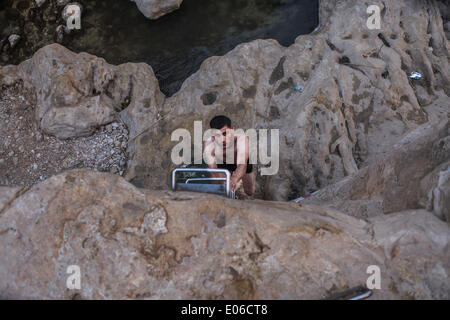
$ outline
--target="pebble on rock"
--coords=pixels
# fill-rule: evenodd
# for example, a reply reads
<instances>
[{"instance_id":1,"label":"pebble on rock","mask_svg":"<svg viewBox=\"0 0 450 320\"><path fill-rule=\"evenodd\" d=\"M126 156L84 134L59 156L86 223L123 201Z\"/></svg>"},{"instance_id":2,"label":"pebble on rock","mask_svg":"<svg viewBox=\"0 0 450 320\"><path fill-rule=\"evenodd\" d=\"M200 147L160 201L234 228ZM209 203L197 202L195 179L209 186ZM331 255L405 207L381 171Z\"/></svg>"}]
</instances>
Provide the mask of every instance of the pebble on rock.
<instances>
[{"instance_id":1,"label":"pebble on rock","mask_svg":"<svg viewBox=\"0 0 450 320\"><path fill-rule=\"evenodd\" d=\"M16 34L13 34L9 36L8 39L11 48L14 48L20 40L21 38L20 36Z\"/></svg>"},{"instance_id":2,"label":"pebble on rock","mask_svg":"<svg viewBox=\"0 0 450 320\"><path fill-rule=\"evenodd\" d=\"M39 7L40 7L47 1L45 0L35 0L36 5Z\"/></svg>"}]
</instances>

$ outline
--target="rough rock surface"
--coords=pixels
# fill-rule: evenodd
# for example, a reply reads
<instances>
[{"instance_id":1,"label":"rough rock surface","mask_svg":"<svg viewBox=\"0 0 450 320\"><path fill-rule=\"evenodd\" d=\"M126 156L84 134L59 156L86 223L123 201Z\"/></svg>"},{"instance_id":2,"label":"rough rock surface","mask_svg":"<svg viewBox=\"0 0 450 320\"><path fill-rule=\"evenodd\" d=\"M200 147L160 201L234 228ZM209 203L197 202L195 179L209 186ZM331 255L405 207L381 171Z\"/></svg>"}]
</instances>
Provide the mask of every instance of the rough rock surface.
<instances>
[{"instance_id":1,"label":"rough rock surface","mask_svg":"<svg viewBox=\"0 0 450 320\"><path fill-rule=\"evenodd\" d=\"M47 44L55 42L57 38L63 36L58 32L65 24L62 15L63 6L70 1L48 0L29 1L15 0L2 0L0 6L0 65L11 64L17 64L33 54L40 48ZM19 42L10 43L9 38L14 39Z\"/></svg>"},{"instance_id":2,"label":"rough rock surface","mask_svg":"<svg viewBox=\"0 0 450 320\"><path fill-rule=\"evenodd\" d=\"M183 0L130 0L135 2L138 8L147 18L152 19L156 19L175 10L179 8Z\"/></svg>"},{"instance_id":3,"label":"rough rock surface","mask_svg":"<svg viewBox=\"0 0 450 320\"><path fill-rule=\"evenodd\" d=\"M436 123L428 123L417 128L408 134L395 144L387 155L380 156L369 165L363 168L353 175L349 176L335 184L329 186L316 192L313 196L302 201L302 203L313 203L332 206L359 218L367 218L366 211L372 214L391 213L410 209L426 208L433 212L433 194L435 194L436 204L436 213L445 220L446 213L450 210L448 206L448 183L445 173L440 174L447 169L450 156L450 128L447 113L444 113L440 122ZM368 205L373 207L369 210L363 210Z\"/></svg>"},{"instance_id":4,"label":"rough rock surface","mask_svg":"<svg viewBox=\"0 0 450 320\"><path fill-rule=\"evenodd\" d=\"M0 210L0 298L79 299L141 298L248 299L317 299L353 286L364 284L368 277L366 270L369 265L377 265L381 268L382 289L375 292L374 299L393 298L448 299L450 290L448 248L450 237L448 225L426 211L403 212L365 222L333 210L310 205L255 201L236 201L214 196L138 189L119 176L85 170L73 170L53 177L39 184L20 196L14 197L15 189L0 188L0 199L8 198L9 205ZM79 265L81 272L81 290L70 290L66 288L67 268L71 265Z\"/></svg>"},{"instance_id":5,"label":"rough rock surface","mask_svg":"<svg viewBox=\"0 0 450 320\"><path fill-rule=\"evenodd\" d=\"M10 66L0 69L0 83L12 84L19 79L23 79L25 83L30 85L36 90L37 98L36 118L44 132L60 138L67 138L91 135L98 127L112 122L118 112L127 107L124 118L132 118L127 114L133 114L133 119L129 121L132 127L137 127L140 120L140 112L145 112L154 105L160 104L163 97L151 67L145 64L136 64L128 63L117 66L108 65L105 60L85 53L76 54L58 44L52 44L36 52L33 57L16 67Z\"/></svg>"},{"instance_id":6,"label":"rough rock surface","mask_svg":"<svg viewBox=\"0 0 450 320\"><path fill-rule=\"evenodd\" d=\"M0 185L13 186L30 186L64 170L83 167L101 171L110 171L114 173L123 174L126 169L127 162L128 130L122 122L114 122L97 130L90 136L62 140L44 133L40 129L35 119L36 101L36 96L34 88L27 88L22 81L9 85L1 85L0 93Z\"/></svg>"},{"instance_id":7,"label":"rough rock surface","mask_svg":"<svg viewBox=\"0 0 450 320\"><path fill-rule=\"evenodd\" d=\"M280 129L280 171L276 176L258 178L258 196L265 199L288 200L320 189L358 171L378 155L388 152L395 143L409 131L430 120L426 109L439 97L443 97L444 108L448 108L449 71L448 58L448 47L439 10L431 2L415 1L374 1L382 10L382 30L369 30L366 26L367 16L365 3L358 1L321 1L321 25L318 31L310 35L299 36L294 44L286 48L271 40L258 40L240 45L224 56L206 59L198 72L186 80L179 92L164 102L162 117L155 126L153 117L146 122L153 124L135 142L135 151L126 177L137 185L155 188L168 188L170 171L174 169L169 154L176 142L172 142L170 135L175 129L186 128L192 132L194 120L202 120L205 129L213 115L225 114L231 117L237 128ZM420 71L425 77L415 82L408 77L412 71ZM295 85L304 87L302 94L294 89Z\"/></svg>"},{"instance_id":8,"label":"rough rock surface","mask_svg":"<svg viewBox=\"0 0 450 320\"><path fill-rule=\"evenodd\" d=\"M150 67L144 64L109 65L102 59L84 53L75 54L57 45L50 45L38 51L33 58L16 67L7 67L0 69L0 81L10 81L15 73L36 89L38 102L36 116L44 132L63 138L91 134L95 128L109 122L117 110L130 131L129 154L132 158L125 177L138 186L156 189L169 187L170 171L174 168L170 155L175 142L171 141L171 133L180 127L192 131L194 120L202 120L205 129L213 115L228 114L237 128L280 129L280 170L276 176L257 177L257 196L269 200L290 200L315 191L334 183L368 165L371 160L386 152L409 131L431 120L429 110L438 98L444 102L443 108L448 108L448 90L450 86L448 42L445 36L442 17L434 2L410 1L374 1L382 10L382 30L369 30L366 25L366 4L356 1L339 2L321 1L320 13L322 24L315 33L297 38L295 43L286 49L273 40L258 40L240 45L224 56L208 58L196 74L187 79L178 93L166 99L159 89L157 81ZM413 70L423 73L423 80L412 80L408 76ZM303 93L293 89L298 86L303 87Z\"/></svg>"},{"instance_id":9,"label":"rough rock surface","mask_svg":"<svg viewBox=\"0 0 450 320\"><path fill-rule=\"evenodd\" d=\"M448 46L442 17L436 1L374 1L382 10L382 30L367 30L366 3L325 0L321 2L321 27L313 34L299 37L288 49L271 40L259 40L240 45L225 56L207 59L199 71L187 80L175 96L165 99L150 66L143 64L108 65L103 59L84 53L76 54L59 45L46 46L20 65L0 67L1 102L2 138L0 145L0 173L26 168L31 176L40 165L29 160L25 142L35 141L32 135L42 129L56 146L62 139L86 137L86 150L97 137L114 132L111 122L117 119L129 129L130 142L124 144L131 158L126 177L133 185L117 175L84 170L66 171L32 187L0 187L0 298L79 298L86 299L105 298L282 299L323 298L344 289L366 283L368 265L379 265L382 273L382 290L375 292L374 298L450 299L448 246L450 238L449 221L449 86ZM228 114L238 128L280 128L281 138L280 172L277 176L257 178L259 197L284 200L322 189L301 204L254 201L235 201L213 196L141 189L136 187L167 188L171 168L171 131L180 128L192 129L194 120L202 120L204 125L216 114ZM69 265L81 266L81 291L66 288ZM424 75L422 80L412 80L407 76L415 70ZM13 50L21 50L28 39L22 38ZM54 0L39 7L53 11ZM24 83L23 94L10 94ZM0 42L3 52L10 50L5 42ZM33 6L25 6L29 13L37 12ZM52 152L64 157L62 150ZM33 116L37 123L27 123ZM121 141L115 148L124 149ZM16 135L6 131L27 133Z\"/></svg>"},{"instance_id":10,"label":"rough rock surface","mask_svg":"<svg viewBox=\"0 0 450 320\"><path fill-rule=\"evenodd\" d=\"M421 207L425 208L430 211L436 214L440 219L445 220L450 224L450 162L446 162L439 166L432 172L420 181L420 190L421 194L420 203Z\"/></svg>"}]
</instances>

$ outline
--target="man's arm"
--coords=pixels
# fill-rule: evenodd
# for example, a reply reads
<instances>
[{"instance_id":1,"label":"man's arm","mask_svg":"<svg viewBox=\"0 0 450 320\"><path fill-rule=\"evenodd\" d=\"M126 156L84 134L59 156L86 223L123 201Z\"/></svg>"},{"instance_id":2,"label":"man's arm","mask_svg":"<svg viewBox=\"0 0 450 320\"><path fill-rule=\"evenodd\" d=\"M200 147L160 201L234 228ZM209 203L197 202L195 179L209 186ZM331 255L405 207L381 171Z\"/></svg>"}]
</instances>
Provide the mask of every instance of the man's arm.
<instances>
[{"instance_id":1,"label":"man's arm","mask_svg":"<svg viewBox=\"0 0 450 320\"><path fill-rule=\"evenodd\" d=\"M215 137L210 137L209 139L203 142L204 158L204 159L208 165L209 168L213 169L217 168L217 164L215 158L214 138Z\"/></svg>"},{"instance_id":2,"label":"man's arm","mask_svg":"<svg viewBox=\"0 0 450 320\"><path fill-rule=\"evenodd\" d=\"M204 157L207 164L210 169L216 169L218 168L217 163L215 157L215 146L214 137L210 137L208 140L204 141L203 145L204 149ZM210 173L212 179L213 178L221 178L223 174L219 173ZM224 182L217 182L213 181L212 184L219 183L219 184Z\"/></svg>"},{"instance_id":3,"label":"man's arm","mask_svg":"<svg viewBox=\"0 0 450 320\"><path fill-rule=\"evenodd\" d=\"M249 157L249 140L246 135L242 135L237 138L237 169L233 174L231 178L232 189L235 190L237 184L243 177L246 173L247 168L247 164Z\"/></svg>"}]
</instances>

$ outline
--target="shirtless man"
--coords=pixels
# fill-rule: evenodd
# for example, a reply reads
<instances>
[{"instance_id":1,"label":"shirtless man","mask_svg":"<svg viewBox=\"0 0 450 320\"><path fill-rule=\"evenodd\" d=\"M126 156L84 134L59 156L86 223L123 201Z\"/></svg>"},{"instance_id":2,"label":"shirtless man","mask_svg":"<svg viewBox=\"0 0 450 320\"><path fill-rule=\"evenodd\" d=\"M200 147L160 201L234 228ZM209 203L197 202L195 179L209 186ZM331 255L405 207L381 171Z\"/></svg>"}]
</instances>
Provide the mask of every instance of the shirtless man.
<instances>
[{"instance_id":1,"label":"shirtless man","mask_svg":"<svg viewBox=\"0 0 450 320\"><path fill-rule=\"evenodd\" d=\"M236 191L236 187L240 180L242 180L245 193L250 196L254 194L254 178L253 167L249 162L249 140L247 136L234 131L230 119L225 116L216 116L211 120L210 125L211 129L216 129L214 134L204 142L204 148L205 158L208 164L209 168L216 169L227 169L232 174L231 179L232 190ZM221 177L221 173L213 173L210 175L214 178Z\"/></svg>"}]
</instances>

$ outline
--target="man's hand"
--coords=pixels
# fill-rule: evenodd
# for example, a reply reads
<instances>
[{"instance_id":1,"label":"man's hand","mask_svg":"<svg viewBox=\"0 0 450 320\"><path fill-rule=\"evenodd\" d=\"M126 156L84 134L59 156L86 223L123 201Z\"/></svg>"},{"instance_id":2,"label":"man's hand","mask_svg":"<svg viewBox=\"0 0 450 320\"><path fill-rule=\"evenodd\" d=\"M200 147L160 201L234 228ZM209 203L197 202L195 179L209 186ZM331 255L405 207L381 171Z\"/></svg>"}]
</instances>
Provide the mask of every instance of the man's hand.
<instances>
[{"instance_id":1,"label":"man's hand","mask_svg":"<svg viewBox=\"0 0 450 320\"><path fill-rule=\"evenodd\" d=\"M232 178L230 182L231 182L231 189L234 191L236 191L237 182L236 180Z\"/></svg>"},{"instance_id":2,"label":"man's hand","mask_svg":"<svg viewBox=\"0 0 450 320\"><path fill-rule=\"evenodd\" d=\"M243 178L246 173L249 156L249 138L245 135L240 135L236 137L237 143L237 167L232 175L231 180L231 184L234 191L236 191L236 186L239 181Z\"/></svg>"}]
</instances>

